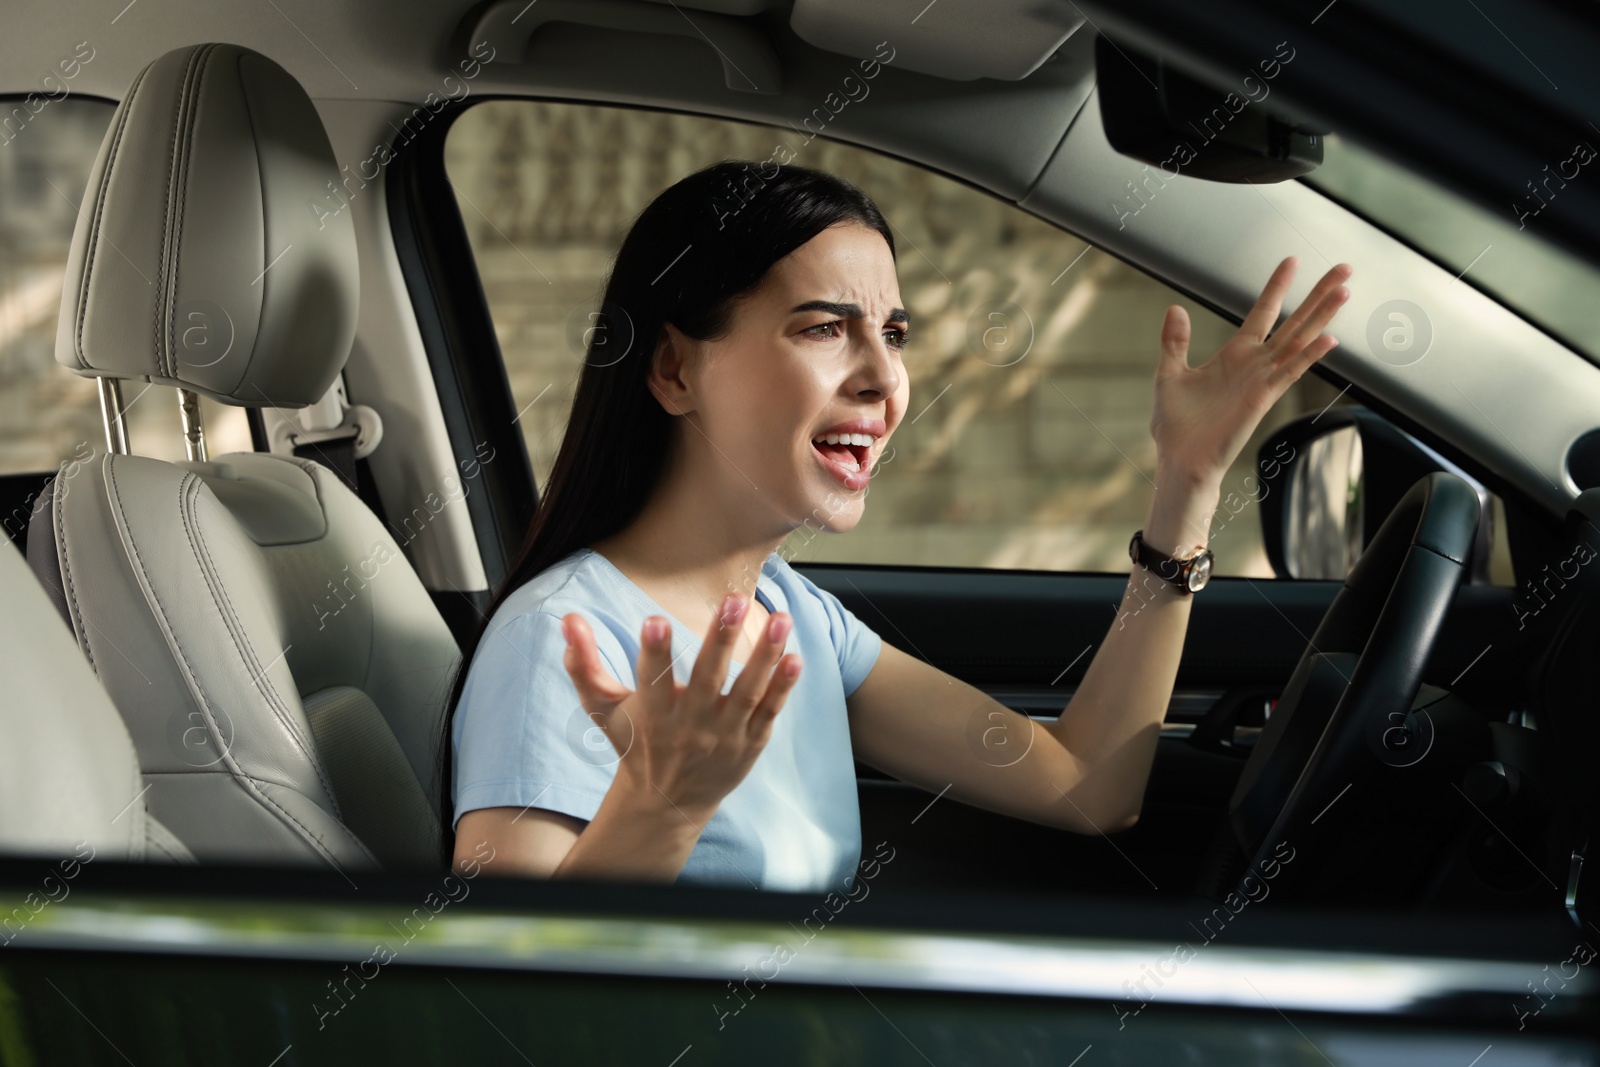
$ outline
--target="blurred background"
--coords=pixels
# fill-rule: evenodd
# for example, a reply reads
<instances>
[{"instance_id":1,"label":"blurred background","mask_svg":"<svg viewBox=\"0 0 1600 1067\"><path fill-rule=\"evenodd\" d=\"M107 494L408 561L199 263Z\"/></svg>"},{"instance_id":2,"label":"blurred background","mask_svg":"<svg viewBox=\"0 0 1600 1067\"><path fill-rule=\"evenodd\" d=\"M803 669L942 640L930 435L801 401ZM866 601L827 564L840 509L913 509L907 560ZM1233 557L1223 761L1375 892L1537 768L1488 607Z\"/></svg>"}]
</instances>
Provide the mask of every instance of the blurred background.
<instances>
[{"instance_id":1,"label":"blurred background","mask_svg":"<svg viewBox=\"0 0 1600 1067\"><path fill-rule=\"evenodd\" d=\"M0 473L52 470L64 460L106 451L95 380L74 374L54 362L54 347L67 252L90 170L114 108L108 102L70 97L48 101L33 115L21 100L5 101L9 109L0 120L0 266ZM175 389L126 380L122 385L131 452L172 461L185 459ZM212 454L251 449L246 411L201 398L208 448Z\"/></svg>"}]
</instances>

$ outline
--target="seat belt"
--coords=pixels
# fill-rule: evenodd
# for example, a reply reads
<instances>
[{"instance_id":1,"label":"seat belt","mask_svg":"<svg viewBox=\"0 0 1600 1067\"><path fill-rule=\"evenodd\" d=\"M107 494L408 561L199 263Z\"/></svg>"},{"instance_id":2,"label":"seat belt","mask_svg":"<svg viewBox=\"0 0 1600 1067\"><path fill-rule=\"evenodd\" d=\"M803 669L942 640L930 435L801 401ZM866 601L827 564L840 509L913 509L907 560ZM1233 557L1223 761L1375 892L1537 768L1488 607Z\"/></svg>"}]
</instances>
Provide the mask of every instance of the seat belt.
<instances>
[{"instance_id":1,"label":"seat belt","mask_svg":"<svg viewBox=\"0 0 1600 1067\"><path fill-rule=\"evenodd\" d=\"M356 466L355 447L356 434L352 434L344 437L295 445L293 453L296 458L311 459L333 470L353 492L359 493L359 478Z\"/></svg>"},{"instance_id":2,"label":"seat belt","mask_svg":"<svg viewBox=\"0 0 1600 1067\"><path fill-rule=\"evenodd\" d=\"M342 480L387 527L387 517L373 478L368 460L359 453L358 436L352 435L317 443L308 443L295 446L294 455L298 458L311 459L334 471Z\"/></svg>"},{"instance_id":3,"label":"seat belt","mask_svg":"<svg viewBox=\"0 0 1600 1067\"><path fill-rule=\"evenodd\" d=\"M348 404L342 373L320 401L303 409L262 409L270 450L276 453L291 453L297 458L310 459L330 469L382 520L386 520L367 459L381 441L383 432L381 416L370 406Z\"/></svg>"}]
</instances>

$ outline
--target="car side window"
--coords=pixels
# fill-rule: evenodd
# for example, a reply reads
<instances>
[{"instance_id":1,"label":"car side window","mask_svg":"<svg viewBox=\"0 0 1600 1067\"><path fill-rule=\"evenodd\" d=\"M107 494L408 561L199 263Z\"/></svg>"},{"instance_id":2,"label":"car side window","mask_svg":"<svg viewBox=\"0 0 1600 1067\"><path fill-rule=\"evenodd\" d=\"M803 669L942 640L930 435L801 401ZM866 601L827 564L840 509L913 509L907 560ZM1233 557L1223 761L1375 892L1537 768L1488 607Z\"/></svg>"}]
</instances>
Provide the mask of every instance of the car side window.
<instances>
[{"instance_id":1,"label":"car side window","mask_svg":"<svg viewBox=\"0 0 1600 1067\"><path fill-rule=\"evenodd\" d=\"M536 101L488 101L458 118L446 143L446 164L484 286L535 476L542 485L552 469L581 368L583 328L598 301L612 257L632 220L658 193L688 173L724 158L767 160L787 144L795 162L846 177L874 199L896 230L897 272L913 332L903 357L912 382L910 405L873 480L863 520L847 537L798 528L781 551L790 560L1126 573L1128 539L1144 520L1153 488L1155 452L1149 426L1160 327L1166 305L1181 304L1192 319L1191 364L1205 361L1236 329L1228 320L1139 270L1012 205L948 178L869 150L776 128L662 112ZM1210 537L1218 575L1273 576L1260 533L1258 449L1272 431L1292 418L1345 400L1327 382L1307 374L1266 415L1228 473Z\"/></svg>"},{"instance_id":2,"label":"car side window","mask_svg":"<svg viewBox=\"0 0 1600 1067\"><path fill-rule=\"evenodd\" d=\"M67 255L93 163L115 107L110 102L67 94L54 98L38 93L0 100L0 476L47 472L106 450L95 379L74 374L55 362L54 349ZM131 452L171 460L185 458L174 389L129 380L123 386ZM245 411L202 399L203 416L213 453L252 448ZM7 531L14 537L26 520L8 500ZM132 263L112 260L108 269L136 270Z\"/></svg>"}]
</instances>

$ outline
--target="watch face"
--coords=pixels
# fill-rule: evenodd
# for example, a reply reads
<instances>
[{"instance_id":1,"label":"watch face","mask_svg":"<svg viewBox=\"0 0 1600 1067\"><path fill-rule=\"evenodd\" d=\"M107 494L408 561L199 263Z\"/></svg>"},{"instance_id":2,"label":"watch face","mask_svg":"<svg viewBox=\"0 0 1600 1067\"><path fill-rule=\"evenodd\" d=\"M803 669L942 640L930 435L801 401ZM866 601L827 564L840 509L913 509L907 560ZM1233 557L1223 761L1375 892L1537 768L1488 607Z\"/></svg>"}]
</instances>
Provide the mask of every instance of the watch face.
<instances>
[{"instance_id":1,"label":"watch face","mask_svg":"<svg viewBox=\"0 0 1600 1067\"><path fill-rule=\"evenodd\" d=\"M1198 591L1207 584L1211 575L1213 554L1208 550L1201 553L1195 560L1188 574L1188 588L1192 591Z\"/></svg>"}]
</instances>

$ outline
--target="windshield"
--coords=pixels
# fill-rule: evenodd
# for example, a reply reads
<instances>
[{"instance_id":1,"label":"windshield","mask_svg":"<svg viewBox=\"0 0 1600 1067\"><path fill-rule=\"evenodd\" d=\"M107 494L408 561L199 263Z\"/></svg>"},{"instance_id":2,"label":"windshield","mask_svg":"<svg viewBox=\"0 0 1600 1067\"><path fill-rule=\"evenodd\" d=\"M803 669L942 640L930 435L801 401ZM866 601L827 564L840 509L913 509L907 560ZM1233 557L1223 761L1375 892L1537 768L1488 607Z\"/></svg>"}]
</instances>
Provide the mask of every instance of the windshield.
<instances>
[{"instance_id":1,"label":"windshield","mask_svg":"<svg viewBox=\"0 0 1600 1067\"><path fill-rule=\"evenodd\" d=\"M1406 169L1334 134L1326 138L1324 164L1301 180L1350 207L1445 266L1593 361L1600 362L1600 270L1540 238L1535 214L1519 220L1508 202L1504 213L1487 210Z\"/></svg>"}]
</instances>

